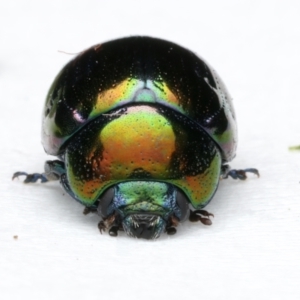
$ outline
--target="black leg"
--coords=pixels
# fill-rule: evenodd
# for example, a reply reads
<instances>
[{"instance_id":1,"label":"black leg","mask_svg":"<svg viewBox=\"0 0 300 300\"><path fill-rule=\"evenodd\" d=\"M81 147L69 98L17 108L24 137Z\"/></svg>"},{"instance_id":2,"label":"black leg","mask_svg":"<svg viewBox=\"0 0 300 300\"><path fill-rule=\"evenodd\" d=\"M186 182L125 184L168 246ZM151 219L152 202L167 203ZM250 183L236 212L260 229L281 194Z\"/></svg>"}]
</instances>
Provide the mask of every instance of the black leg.
<instances>
[{"instance_id":1,"label":"black leg","mask_svg":"<svg viewBox=\"0 0 300 300\"><path fill-rule=\"evenodd\" d=\"M90 213L94 213L97 212L97 209L93 207L85 207L83 211L83 214L86 215Z\"/></svg>"},{"instance_id":2,"label":"black leg","mask_svg":"<svg viewBox=\"0 0 300 300\"><path fill-rule=\"evenodd\" d=\"M209 218L210 216L214 217L214 215L204 210L196 210L194 211L190 211L189 221L190 220L192 222L196 222L200 221L202 224L207 225L211 225L212 223L212 222Z\"/></svg>"},{"instance_id":3,"label":"black leg","mask_svg":"<svg viewBox=\"0 0 300 300\"><path fill-rule=\"evenodd\" d=\"M112 226L109 230L109 235L113 237L114 237L118 236L119 226Z\"/></svg>"},{"instance_id":4,"label":"black leg","mask_svg":"<svg viewBox=\"0 0 300 300\"><path fill-rule=\"evenodd\" d=\"M179 221L176 217L172 216L171 216L168 221L167 224L166 228L166 232L168 235L172 235L176 234L177 231L176 228L179 222Z\"/></svg>"},{"instance_id":5,"label":"black leg","mask_svg":"<svg viewBox=\"0 0 300 300\"><path fill-rule=\"evenodd\" d=\"M41 173L35 173L29 174L25 172L15 172L13 175L12 180L19 177L20 176L26 176L24 180L24 183L33 183L37 182L40 179L41 182L44 183L49 181L46 177L44 173L40 174Z\"/></svg>"},{"instance_id":6,"label":"black leg","mask_svg":"<svg viewBox=\"0 0 300 300\"><path fill-rule=\"evenodd\" d=\"M102 220L98 223L98 227L101 234L102 234L102 231L105 231L106 227L104 221Z\"/></svg>"},{"instance_id":7,"label":"black leg","mask_svg":"<svg viewBox=\"0 0 300 300\"><path fill-rule=\"evenodd\" d=\"M118 231L123 230L122 223L121 225L121 220L119 215L113 214L107 218L102 220L98 223L98 227L101 234L102 234L102 231L106 231L108 228L108 232L110 236L114 237L118 236Z\"/></svg>"},{"instance_id":8,"label":"black leg","mask_svg":"<svg viewBox=\"0 0 300 300\"><path fill-rule=\"evenodd\" d=\"M45 172L43 173L35 173L29 174L25 172L15 172L13 175L12 179L18 178L20 176L26 176L24 182L25 183L34 183L38 181L39 180L43 183L50 181L57 180L59 180L61 175L65 173L65 169L63 161L55 160L53 161L46 161L44 166Z\"/></svg>"},{"instance_id":9,"label":"black leg","mask_svg":"<svg viewBox=\"0 0 300 300\"><path fill-rule=\"evenodd\" d=\"M227 165L223 165L222 168L222 175L221 175L223 179L227 179L230 175L231 178L236 179L245 180L247 177L246 173L252 173L258 176L259 177L260 175L258 170L254 168L238 169L240 170L233 169L229 169L231 168Z\"/></svg>"}]
</instances>

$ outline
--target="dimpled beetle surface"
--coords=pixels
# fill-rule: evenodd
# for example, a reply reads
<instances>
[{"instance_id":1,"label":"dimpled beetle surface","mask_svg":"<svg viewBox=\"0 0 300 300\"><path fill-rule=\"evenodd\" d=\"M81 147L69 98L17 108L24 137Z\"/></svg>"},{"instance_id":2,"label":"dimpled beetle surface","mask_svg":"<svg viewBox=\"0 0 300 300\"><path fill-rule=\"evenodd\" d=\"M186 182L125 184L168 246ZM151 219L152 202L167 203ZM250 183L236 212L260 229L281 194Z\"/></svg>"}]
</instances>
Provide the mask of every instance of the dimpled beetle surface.
<instances>
[{"instance_id":1,"label":"dimpled beetle surface","mask_svg":"<svg viewBox=\"0 0 300 300\"><path fill-rule=\"evenodd\" d=\"M218 75L204 61L188 50L168 41L147 37L129 37L108 42L89 48L67 64L57 76L49 91L43 113L42 140L45 151L51 155L57 156L60 160L46 161L44 174L17 172L12 177L26 176L25 182L58 180L69 195L81 203L86 207L84 213L95 211L102 217L98 225L100 232L107 230L111 236L117 236L119 230L124 230L128 235L140 238L153 239L158 238L162 232L174 235L178 223L186 220L199 221L206 225L211 225L210 213L201 209L207 205L216 192L220 178L246 179L246 171L259 175L257 169L231 170L227 164L235 155L237 143L237 133L235 115L229 94Z\"/></svg>"}]
</instances>

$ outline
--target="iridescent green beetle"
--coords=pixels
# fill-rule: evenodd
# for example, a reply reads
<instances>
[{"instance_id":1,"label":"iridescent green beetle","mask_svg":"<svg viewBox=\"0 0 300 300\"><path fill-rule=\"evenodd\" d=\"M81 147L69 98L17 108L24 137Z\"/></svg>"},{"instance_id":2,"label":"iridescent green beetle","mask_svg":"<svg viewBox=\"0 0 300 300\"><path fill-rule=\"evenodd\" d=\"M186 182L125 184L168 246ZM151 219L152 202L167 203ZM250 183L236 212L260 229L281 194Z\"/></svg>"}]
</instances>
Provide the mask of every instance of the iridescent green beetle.
<instances>
[{"instance_id":1,"label":"iridescent green beetle","mask_svg":"<svg viewBox=\"0 0 300 300\"><path fill-rule=\"evenodd\" d=\"M229 94L218 75L204 61L188 50L168 41L147 37L130 37L112 41L94 46L83 52L65 66L56 78L48 93L43 115L42 137L44 149L48 154L57 156L59 160L45 162L45 172L41 174L14 173L13 178L26 174L25 182L59 180L68 194L86 207L85 212L97 211L102 219L98 226L100 230L108 230L111 236L116 236L119 230L124 230L128 235L140 238L153 239L159 237L164 230L169 234L174 234L178 223L187 219L211 225L210 214L203 210L215 194L221 177L246 178L246 172L258 173L257 169L230 170L227 164L236 155L237 135L235 115Z\"/></svg>"}]
</instances>

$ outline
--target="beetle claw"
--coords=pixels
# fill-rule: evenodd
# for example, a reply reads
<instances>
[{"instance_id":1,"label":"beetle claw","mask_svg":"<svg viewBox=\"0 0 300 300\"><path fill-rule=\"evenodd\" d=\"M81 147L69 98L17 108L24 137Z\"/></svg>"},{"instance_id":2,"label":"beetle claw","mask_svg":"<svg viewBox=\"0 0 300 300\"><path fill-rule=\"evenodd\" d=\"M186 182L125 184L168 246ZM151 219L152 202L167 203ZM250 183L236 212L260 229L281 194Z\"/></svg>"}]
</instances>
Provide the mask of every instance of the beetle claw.
<instances>
[{"instance_id":1,"label":"beetle claw","mask_svg":"<svg viewBox=\"0 0 300 300\"><path fill-rule=\"evenodd\" d=\"M200 216L199 215L199 220L202 224L207 225L207 226L212 225L212 221L208 218L204 218Z\"/></svg>"},{"instance_id":2,"label":"beetle claw","mask_svg":"<svg viewBox=\"0 0 300 300\"><path fill-rule=\"evenodd\" d=\"M252 173L260 177L259 171L258 170L254 168L238 169L239 170L235 169L229 170L229 168L227 168L222 176L223 179L227 179L229 176L234 179L246 180L247 178L246 172L247 173Z\"/></svg>"},{"instance_id":3,"label":"beetle claw","mask_svg":"<svg viewBox=\"0 0 300 300\"><path fill-rule=\"evenodd\" d=\"M211 216L214 217L214 215L213 214L208 212L204 210L196 210L194 211L190 211L189 221L190 220L192 222L196 222L200 221L202 224L207 225L212 225L212 222L209 217Z\"/></svg>"},{"instance_id":4,"label":"beetle claw","mask_svg":"<svg viewBox=\"0 0 300 300\"><path fill-rule=\"evenodd\" d=\"M106 218L98 223L98 227L101 234L102 234L102 231L105 232L107 228L109 235L114 237L118 236L118 232L119 230L123 230L123 228L120 222L119 216L115 214L112 214L112 215L107 218ZM94 209L90 210L93 211L93 210Z\"/></svg>"},{"instance_id":5,"label":"beetle claw","mask_svg":"<svg viewBox=\"0 0 300 300\"><path fill-rule=\"evenodd\" d=\"M26 176L24 180L24 183L35 183L36 181L40 179L42 183L44 183L48 181L44 174L37 173L29 174L25 172L15 172L13 175L12 180L19 177L20 176Z\"/></svg>"},{"instance_id":6,"label":"beetle claw","mask_svg":"<svg viewBox=\"0 0 300 300\"><path fill-rule=\"evenodd\" d=\"M102 220L98 223L98 227L101 234L102 234L102 231L105 232L106 228L105 224L103 220Z\"/></svg>"}]
</instances>

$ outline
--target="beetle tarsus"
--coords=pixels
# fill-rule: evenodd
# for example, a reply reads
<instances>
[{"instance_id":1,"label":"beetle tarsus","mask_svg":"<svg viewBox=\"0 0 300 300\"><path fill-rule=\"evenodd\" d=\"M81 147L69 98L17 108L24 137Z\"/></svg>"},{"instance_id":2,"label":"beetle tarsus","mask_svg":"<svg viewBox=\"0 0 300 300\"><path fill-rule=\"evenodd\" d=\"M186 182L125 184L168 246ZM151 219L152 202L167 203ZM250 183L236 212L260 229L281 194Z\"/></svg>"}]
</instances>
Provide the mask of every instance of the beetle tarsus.
<instances>
[{"instance_id":1,"label":"beetle tarsus","mask_svg":"<svg viewBox=\"0 0 300 300\"><path fill-rule=\"evenodd\" d=\"M48 180L45 175L46 174L35 173L29 174L25 172L15 172L13 175L12 180L19 177L20 176L26 176L24 183L34 183L38 181L40 179L41 182L43 183L48 182Z\"/></svg>"},{"instance_id":2,"label":"beetle tarsus","mask_svg":"<svg viewBox=\"0 0 300 300\"><path fill-rule=\"evenodd\" d=\"M122 232L123 228L121 224L120 217L121 216L114 214L113 214L109 216L109 217L102 220L98 223L98 227L101 234L105 231L108 229L108 231L109 235L115 237L118 235L118 231L121 230ZM92 210L93 212L93 209Z\"/></svg>"},{"instance_id":3,"label":"beetle tarsus","mask_svg":"<svg viewBox=\"0 0 300 300\"><path fill-rule=\"evenodd\" d=\"M113 237L119 236L118 235L119 226L115 225L116 226L112 226L109 230L109 235Z\"/></svg>"},{"instance_id":4,"label":"beetle tarsus","mask_svg":"<svg viewBox=\"0 0 300 300\"><path fill-rule=\"evenodd\" d=\"M97 209L95 208L89 207L85 207L83 211L83 214L86 215L90 213L93 213L97 211Z\"/></svg>"},{"instance_id":5,"label":"beetle tarsus","mask_svg":"<svg viewBox=\"0 0 300 300\"><path fill-rule=\"evenodd\" d=\"M166 231L168 235L172 235L176 234L177 231L175 227L171 226L169 227L168 228L167 226Z\"/></svg>"},{"instance_id":6,"label":"beetle tarsus","mask_svg":"<svg viewBox=\"0 0 300 300\"><path fill-rule=\"evenodd\" d=\"M177 231L176 228L179 222L179 220L173 215L169 218L168 223L166 227L166 232L168 235L172 235L176 234Z\"/></svg>"},{"instance_id":7,"label":"beetle tarsus","mask_svg":"<svg viewBox=\"0 0 300 300\"><path fill-rule=\"evenodd\" d=\"M246 180L247 178L246 172L247 173L252 173L260 177L259 171L258 170L254 168L238 169L232 169L230 170L228 165L224 165L226 166L223 166L223 173L222 177L223 179L227 179L229 176L234 179Z\"/></svg>"},{"instance_id":8,"label":"beetle tarsus","mask_svg":"<svg viewBox=\"0 0 300 300\"><path fill-rule=\"evenodd\" d=\"M25 183L36 183L40 179L41 183L45 183L49 181L53 181L58 180L62 177L60 176L65 173L64 164L65 163L59 160L54 160L52 161L46 161L44 167L45 172L43 173L35 173L29 174L25 172L15 172L13 175L12 180L19 177L20 176L26 176L24 182Z\"/></svg>"},{"instance_id":9,"label":"beetle tarsus","mask_svg":"<svg viewBox=\"0 0 300 300\"><path fill-rule=\"evenodd\" d=\"M214 215L204 210L196 210L194 211L190 211L189 221L190 220L192 222L196 222L200 221L202 224L207 225L211 225L212 223L212 222L209 217L211 216L214 217Z\"/></svg>"},{"instance_id":10,"label":"beetle tarsus","mask_svg":"<svg viewBox=\"0 0 300 300\"><path fill-rule=\"evenodd\" d=\"M105 232L106 228L105 224L103 220L102 220L98 223L98 227L101 234L102 234L102 231Z\"/></svg>"}]
</instances>

